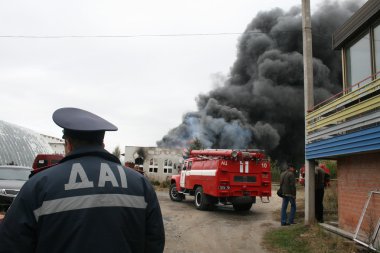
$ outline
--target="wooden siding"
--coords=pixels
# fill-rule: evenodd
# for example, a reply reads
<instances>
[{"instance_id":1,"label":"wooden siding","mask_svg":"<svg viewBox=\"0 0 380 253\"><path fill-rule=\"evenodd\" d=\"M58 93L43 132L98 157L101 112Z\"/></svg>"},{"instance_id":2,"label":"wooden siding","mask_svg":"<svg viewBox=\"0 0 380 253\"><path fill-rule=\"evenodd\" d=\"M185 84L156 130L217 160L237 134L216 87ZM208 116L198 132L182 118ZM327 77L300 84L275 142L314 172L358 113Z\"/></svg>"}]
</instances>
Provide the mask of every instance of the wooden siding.
<instances>
[{"instance_id":1,"label":"wooden siding","mask_svg":"<svg viewBox=\"0 0 380 253\"><path fill-rule=\"evenodd\" d=\"M309 144L353 132L357 131L380 124L380 79L376 79L370 83L339 97L332 101L320 107L309 113L306 117L306 122L307 136L306 143Z\"/></svg>"},{"instance_id":2,"label":"wooden siding","mask_svg":"<svg viewBox=\"0 0 380 253\"><path fill-rule=\"evenodd\" d=\"M343 155L365 152L372 151L380 150L380 126L376 127L373 127L365 130L359 131L349 134L347 134L325 140L313 143L306 145L306 159L331 158L337 157Z\"/></svg>"}]
</instances>

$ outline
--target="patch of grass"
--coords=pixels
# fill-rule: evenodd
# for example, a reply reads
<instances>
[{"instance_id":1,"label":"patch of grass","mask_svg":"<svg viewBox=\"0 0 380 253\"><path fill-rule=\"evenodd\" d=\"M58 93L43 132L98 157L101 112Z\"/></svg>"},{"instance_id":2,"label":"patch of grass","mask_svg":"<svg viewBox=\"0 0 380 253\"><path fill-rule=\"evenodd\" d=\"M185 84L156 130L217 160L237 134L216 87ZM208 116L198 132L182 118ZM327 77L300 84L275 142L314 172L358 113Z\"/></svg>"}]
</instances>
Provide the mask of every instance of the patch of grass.
<instances>
[{"instance_id":1,"label":"patch of grass","mask_svg":"<svg viewBox=\"0 0 380 253\"><path fill-rule=\"evenodd\" d=\"M309 240L309 244L312 251L310 252L333 253L360 252L356 247L354 242L345 239L339 236L329 232L324 229L318 225L310 226L309 233L310 237L311 235L315 239Z\"/></svg>"},{"instance_id":2,"label":"patch of grass","mask_svg":"<svg viewBox=\"0 0 380 253\"><path fill-rule=\"evenodd\" d=\"M295 220L298 224L279 228L269 231L264 236L263 241L263 245L270 252L276 253L293 252L324 253L357 253L370 252L365 249L359 248L353 241L345 239L339 236L325 230L317 224L306 226L304 224L304 196L305 194L303 186L297 185L297 197L296 201L297 205ZM337 186L336 182L331 182L331 186L325 189L324 204L324 217L325 221L337 221L337 210L338 206L337 199ZM281 205L278 210L273 211L274 219L280 223L280 211ZM289 214L290 205L288 207L288 212Z\"/></svg>"},{"instance_id":3,"label":"patch of grass","mask_svg":"<svg viewBox=\"0 0 380 253\"><path fill-rule=\"evenodd\" d=\"M363 252L356 248L354 242L345 239L339 236L330 233L324 230L318 225L306 226L302 224L298 224L280 228L268 232L264 235L263 246L273 253L284 253L282 252L301 253L305 252L312 253L335 253L358 252Z\"/></svg>"},{"instance_id":4,"label":"patch of grass","mask_svg":"<svg viewBox=\"0 0 380 253\"><path fill-rule=\"evenodd\" d=\"M300 225L291 225L293 226L282 227L278 229L270 231L265 234L263 242L265 247L269 250L273 252L285 252L300 253L309 252L308 242L299 236L307 231L307 227Z\"/></svg>"}]
</instances>

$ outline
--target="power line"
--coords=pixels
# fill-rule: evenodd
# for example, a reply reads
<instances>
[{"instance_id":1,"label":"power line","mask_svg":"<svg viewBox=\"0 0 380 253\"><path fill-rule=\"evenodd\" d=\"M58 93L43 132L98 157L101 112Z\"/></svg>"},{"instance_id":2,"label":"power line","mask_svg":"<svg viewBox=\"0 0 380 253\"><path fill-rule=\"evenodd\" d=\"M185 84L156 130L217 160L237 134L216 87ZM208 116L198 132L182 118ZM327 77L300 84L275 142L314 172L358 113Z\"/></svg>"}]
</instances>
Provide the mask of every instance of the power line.
<instances>
[{"instance_id":1,"label":"power line","mask_svg":"<svg viewBox=\"0 0 380 253\"><path fill-rule=\"evenodd\" d=\"M243 33L195 33L193 34L148 34L126 35L0 35L0 38L18 38L39 39L52 39L73 38L125 38L146 37L175 37L196 36L208 36L229 35L238 35Z\"/></svg>"},{"instance_id":2,"label":"power line","mask_svg":"<svg viewBox=\"0 0 380 253\"><path fill-rule=\"evenodd\" d=\"M193 33L185 34L187 33L175 34L147 34L125 35L0 35L0 38L21 39L61 39L72 38L76 39L87 38L128 38L151 37L184 37L207 36L220 36L233 35L256 34L271 34L263 32L255 31L247 31L245 32L234 32L212 33ZM298 31L277 31L271 33L300 33L303 31ZM321 36L325 37L327 35L322 35L313 33L313 35Z\"/></svg>"}]
</instances>

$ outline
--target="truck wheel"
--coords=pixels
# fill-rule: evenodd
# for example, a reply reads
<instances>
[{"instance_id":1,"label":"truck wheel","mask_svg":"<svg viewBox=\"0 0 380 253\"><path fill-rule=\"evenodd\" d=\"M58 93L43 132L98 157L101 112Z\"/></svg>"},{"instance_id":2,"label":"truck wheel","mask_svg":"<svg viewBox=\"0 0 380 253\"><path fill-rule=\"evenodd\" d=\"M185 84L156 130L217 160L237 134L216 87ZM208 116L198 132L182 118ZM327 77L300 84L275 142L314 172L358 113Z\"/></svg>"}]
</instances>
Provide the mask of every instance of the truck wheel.
<instances>
[{"instance_id":1,"label":"truck wheel","mask_svg":"<svg viewBox=\"0 0 380 253\"><path fill-rule=\"evenodd\" d=\"M207 197L203 192L203 188L200 186L196 188L195 195L195 205L197 209L202 210L207 210L209 205L208 204Z\"/></svg>"},{"instance_id":2,"label":"truck wheel","mask_svg":"<svg viewBox=\"0 0 380 253\"><path fill-rule=\"evenodd\" d=\"M233 207L235 210L236 211L249 211L251 209L252 205L252 203L247 203L245 204L234 204Z\"/></svg>"},{"instance_id":3,"label":"truck wheel","mask_svg":"<svg viewBox=\"0 0 380 253\"><path fill-rule=\"evenodd\" d=\"M169 191L169 195L171 200L174 201L179 202L183 200L184 199L184 195L178 192L176 188L176 184L174 183L172 184L171 185Z\"/></svg>"}]
</instances>

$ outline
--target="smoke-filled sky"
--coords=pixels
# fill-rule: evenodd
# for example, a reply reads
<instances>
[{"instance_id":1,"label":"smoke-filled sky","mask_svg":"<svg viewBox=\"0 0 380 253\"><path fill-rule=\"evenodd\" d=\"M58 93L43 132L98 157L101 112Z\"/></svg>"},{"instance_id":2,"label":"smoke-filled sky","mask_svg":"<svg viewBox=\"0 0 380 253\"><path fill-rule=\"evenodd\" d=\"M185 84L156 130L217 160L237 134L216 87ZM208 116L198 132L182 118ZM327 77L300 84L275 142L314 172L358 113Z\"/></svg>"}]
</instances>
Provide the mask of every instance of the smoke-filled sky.
<instances>
[{"instance_id":1,"label":"smoke-filled sky","mask_svg":"<svg viewBox=\"0 0 380 253\"><path fill-rule=\"evenodd\" d=\"M277 8L267 11L262 11L257 14L239 39L237 57L233 64L229 74L216 80L218 86L208 93L199 96L197 100L198 110L184 115L182 123L177 127L173 129L158 142L159 146L180 147L185 145L195 138L199 139L206 148L258 148L263 149L274 159L284 162L292 162L300 165L304 158L304 120L302 34L302 25L301 8L295 7L287 10ZM340 52L331 50L331 34L358 9L357 1L347 2L327 2L313 13L312 18L313 39L314 95L316 104L339 92L342 88L341 83L341 75Z\"/></svg>"},{"instance_id":2,"label":"smoke-filled sky","mask_svg":"<svg viewBox=\"0 0 380 253\"><path fill-rule=\"evenodd\" d=\"M111 151L117 146L153 146L172 129L178 127L165 144L181 143L180 137L190 138L194 136L202 137L205 145L225 148L235 141L234 147L251 146L255 145L276 151L282 145L288 125L287 121L293 118L299 121L298 105L302 99L299 95L302 83L300 46L301 42L299 10L291 8L301 5L301 0L225 0L139 0L72 0L60 1L40 0L0 1L0 119L45 134L61 138L61 129L52 122L51 116L55 109L62 107L78 107L99 114L119 127L119 131L106 134L105 145ZM315 62L319 79L319 96L327 96L333 89L339 73L331 69L335 58L331 54L331 41L329 35L334 29L329 18L335 18L334 22L342 22L351 14L351 10L339 5L319 13L320 18L314 21L313 31L318 31L323 40L314 40L319 49L317 58L328 63ZM316 14L324 0L311 0L312 12ZM303 129L297 122L292 122L295 128Z\"/></svg>"}]
</instances>

